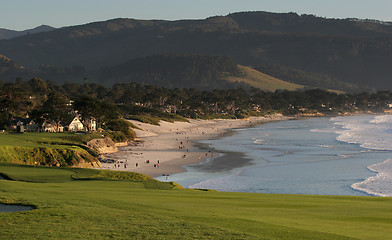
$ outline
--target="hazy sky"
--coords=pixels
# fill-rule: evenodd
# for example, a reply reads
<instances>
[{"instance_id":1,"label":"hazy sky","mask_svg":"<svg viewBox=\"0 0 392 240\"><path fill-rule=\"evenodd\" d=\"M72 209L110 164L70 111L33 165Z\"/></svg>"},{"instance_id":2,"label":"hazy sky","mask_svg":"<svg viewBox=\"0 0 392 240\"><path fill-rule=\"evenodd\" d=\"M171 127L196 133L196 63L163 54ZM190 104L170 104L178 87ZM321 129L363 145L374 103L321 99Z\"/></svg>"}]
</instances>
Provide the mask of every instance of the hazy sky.
<instances>
[{"instance_id":1,"label":"hazy sky","mask_svg":"<svg viewBox=\"0 0 392 240\"><path fill-rule=\"evenodd\" d=\"M212 16L221 15L226 15L230 13L244 11L295 12L299 14L313 14L317 16L332 18L345 18L352 17L366 19L366 18L387 21L392 21L392 0L60 0L0 0L0 28L18 30L22 30L35 27L44 24L59 27L83 24L91 22L111 19L115 18L158 19L170 20L185 19L201 19Z\"/></svg>"}]
</instances>

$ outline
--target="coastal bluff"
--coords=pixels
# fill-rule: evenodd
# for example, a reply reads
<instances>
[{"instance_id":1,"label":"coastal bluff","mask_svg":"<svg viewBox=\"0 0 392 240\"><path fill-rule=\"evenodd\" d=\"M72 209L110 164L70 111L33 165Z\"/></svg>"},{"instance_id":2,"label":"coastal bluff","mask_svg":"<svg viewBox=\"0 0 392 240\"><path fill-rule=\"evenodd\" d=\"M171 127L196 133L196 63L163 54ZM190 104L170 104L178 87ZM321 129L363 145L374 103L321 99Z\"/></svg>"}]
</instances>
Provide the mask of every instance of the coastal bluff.
<instances>
[{"instance_id":1,"label":"coastal bluff","mask_svg":"<svg viewBox=\"0 0 392 240\"><path fill-rule=\"evenodd\" d=\"M86 145L91 149L93 149L96 151L100 154L111 153L117 152L118 150L117 146L116 145L113 141L113 140L108 137L104 137L106 138L99 139L95 139L88 141Z\"/></svg>"},{"instance_id":2,"label":"coastal bluff","mask_svg":"<svg viewBox=\"0 0 392 240\"><path fill-rule=\"evenodd\" d=\"M91 149L95 150L99 154L113 153L118 152L118 150L117 146L124 146L128 144L127 142L125 143L114 143L112 139L108 137L104 137L106 138L96 139L95 139L88 141L86 145Z\"/></svg>"}]
</instances>

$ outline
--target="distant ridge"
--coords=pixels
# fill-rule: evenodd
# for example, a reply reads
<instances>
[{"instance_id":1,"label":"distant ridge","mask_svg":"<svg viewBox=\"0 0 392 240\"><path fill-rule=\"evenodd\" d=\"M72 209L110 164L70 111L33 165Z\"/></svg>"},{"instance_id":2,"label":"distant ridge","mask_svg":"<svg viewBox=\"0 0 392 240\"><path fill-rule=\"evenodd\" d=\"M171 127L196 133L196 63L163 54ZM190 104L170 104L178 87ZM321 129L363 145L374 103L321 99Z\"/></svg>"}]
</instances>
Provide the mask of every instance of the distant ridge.
<instances>
[{"instance_id":1,"label":"distant ridge","mask_svg":"<svg viewBox=\"0 0 392 240\"><path fill-rule=\"evenodd\" d=\"M205 56L226 56L232 58L236 64L253 67L273 77L297 84L326 89L337 89L345 91L383 90L392 89L392 69L389 65L392 61L392 24L374 20L322 18L307 14L258 12L241 12L198 20L180 20L176 21L154 20L141 20L120 18L106 21L90 23L78 26L66 27L36 34L30 34L7 40L0 40L0 53L19 63L29 70L38 72L43 69L55 71L57 75L45 75L47 79L59 82L70 81L87 77L91 80L100 69L108 69L133 59L141 59L145 57L168 53L179 54L186 53ZM275 69L265 69L271 66ZM148 83L154 80L148 78ZM279 72L280 76L274 74ZM124 78L125 74L119 77Z\"/></svg>"},{"instance_id":2,"label":"distant ridge","mask_svg":"<svg viewBox=\"0 0 392 240\"><path fill-rule=\"evenodd\" d=\"M42 25L35 28L21 31L19 31L4 29L0 28L0 40L5 39L10 39L21 36L29 34L52 31L52 30L56 29L56 28L46 25Z\"/></svg>"}]
</instances>

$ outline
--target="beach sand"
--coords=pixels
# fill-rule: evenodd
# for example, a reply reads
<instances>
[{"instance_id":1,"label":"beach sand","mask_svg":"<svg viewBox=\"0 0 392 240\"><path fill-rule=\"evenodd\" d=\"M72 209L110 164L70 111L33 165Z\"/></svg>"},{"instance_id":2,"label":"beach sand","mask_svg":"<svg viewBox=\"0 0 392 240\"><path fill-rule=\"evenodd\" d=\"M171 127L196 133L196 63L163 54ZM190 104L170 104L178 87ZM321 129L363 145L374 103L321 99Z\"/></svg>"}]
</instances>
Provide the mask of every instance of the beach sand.
<instances>
[{"instance_id":1,"label":"beach sand","mask_svg":"<svg viewBox=\"0 0 392 240\"><path fill-rule=\"evenodd\" d=\"M128 120L140 129L134 129L139 140L138 144L131 145L124 147L119 147L120 152L109 154L105 154L103 158L114 160L116 163L102 163L102 169L108 169L120 171L129 171L141 173L153 177L172 174L186 171L183 166L202 162L209 158L218 156L219 154L204 148L199 148L198 140L213 139L225 135L231 129L248 127L254 124L259 124L268 122L289 119L281 115L270 115L265 117L252 117L248 119L230 119L198 120L189 119L189 122L176 122L172 123L163 121L160 122L160 126L143 123L136 121Z\"/></svg>"}]
</instances>

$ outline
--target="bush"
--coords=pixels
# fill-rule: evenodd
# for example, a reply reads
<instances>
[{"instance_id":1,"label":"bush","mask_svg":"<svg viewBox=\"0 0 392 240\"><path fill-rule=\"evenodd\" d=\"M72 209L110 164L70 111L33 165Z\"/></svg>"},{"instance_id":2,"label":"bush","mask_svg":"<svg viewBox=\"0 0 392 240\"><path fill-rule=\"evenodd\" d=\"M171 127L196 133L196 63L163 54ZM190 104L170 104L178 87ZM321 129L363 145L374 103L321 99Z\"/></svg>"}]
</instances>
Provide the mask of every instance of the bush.
<instances>
[{"instance_id":1,"label":"bush","mask_svg":"<svg viewBox=\"0 0 392 240\"><path fill-rule=\"evenodd\" d=\"M135 132L130 128L134 125L123 119L115 119L108 121L106 124L107 129L111 130L113 132L109 134L113 136L112 139L115 141L124 141L132 139L134 139L136 136Z\"/></svg>"},{"instance_id":2,"label":"bush","mask_svg":"<svg viewBox=\"0 0 392 240\"><path fill-rule=\"evenodd\" d=\"M158 125L159 127L159 122L161 119L157 117L146 116L142 115L128 115L127 118L131 120L134 120L154 125Z\"/></svg>"},{"instance_id":3,"label":"bush","mask_svg":"<svg viewBox=\"0 0 392 240\"><path fill-rule=\"evenodd\" d=\"M109 137L110 138L115 142L124 142L128 140L129 140L124 133L117 131L107 131L106 133L105 131L105 136Z\"/></svg>"}]
</instances>

